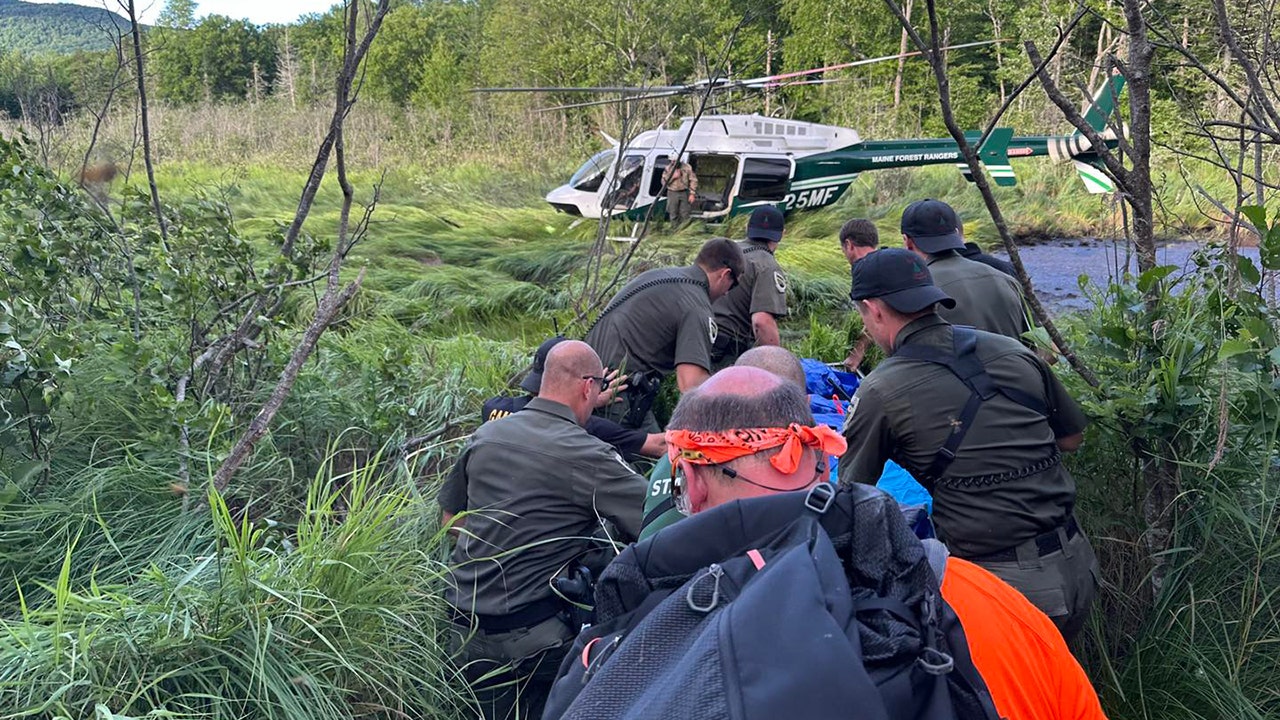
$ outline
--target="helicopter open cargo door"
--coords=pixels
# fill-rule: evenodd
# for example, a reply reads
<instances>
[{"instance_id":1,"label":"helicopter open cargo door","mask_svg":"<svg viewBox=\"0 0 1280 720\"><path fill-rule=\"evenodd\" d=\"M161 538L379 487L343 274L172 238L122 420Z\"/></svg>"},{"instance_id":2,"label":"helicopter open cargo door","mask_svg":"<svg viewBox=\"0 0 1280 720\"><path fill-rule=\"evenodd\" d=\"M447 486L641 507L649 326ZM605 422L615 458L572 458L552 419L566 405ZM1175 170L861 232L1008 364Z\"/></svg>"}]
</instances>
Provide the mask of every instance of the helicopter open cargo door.
<instances>
[{"instance_id":1,"label":"helicopter open cargo door","mask_svg":"<svg viewBox=\"0 0 1280 720\"><path fill-rule=\"evenodd\" d=\"M689 162L698 179L697 199L694 204L693 215L702 218L716 218L726 216L732 206L732 198L739 175L739 156L731 154L689 153Z\"/></svg>"}]
</instances>

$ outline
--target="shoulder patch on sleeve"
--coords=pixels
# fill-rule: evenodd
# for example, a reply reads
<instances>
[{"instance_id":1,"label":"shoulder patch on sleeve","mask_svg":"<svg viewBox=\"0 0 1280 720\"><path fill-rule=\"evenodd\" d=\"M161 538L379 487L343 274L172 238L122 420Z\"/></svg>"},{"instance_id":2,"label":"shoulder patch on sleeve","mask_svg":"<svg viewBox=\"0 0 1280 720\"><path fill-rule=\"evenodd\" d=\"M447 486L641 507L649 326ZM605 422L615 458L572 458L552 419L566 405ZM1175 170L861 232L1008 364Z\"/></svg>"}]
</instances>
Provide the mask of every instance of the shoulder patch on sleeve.
<instances>
[{"instance_id":1,"label":"shoulder patch on sleeve","mask_svg":"<svg viewBox=\"0 0 1280 720\"><path fill-rule=\"evenodd\" d=\"M714 317L708 317L708 333L711 344L714 345L718 336L718 327Z\"/></svg>"},{"instance_id":2,"label":"shoulder patch on sleeve","mask_svg":"<svg viewBox=\"0 0 1280 720\"><path fill-rule=\"evenodd\" d=\"M785 293L787 286L785 275L779 270L772 271L776 289L780 293Z\"/></svg>"},{"instance_id":3,"label":"shoulder patch on sleeve","mask_svg":"<svg viewBox=\"0 0 1280 720\"><path fill-rule=\"evenodd\" d=\"M635 471L633 467L629 465L617 451L612 451L611 453L614 459L624 468L630 473L635 474Z\"/></svg>"}]
</instances>

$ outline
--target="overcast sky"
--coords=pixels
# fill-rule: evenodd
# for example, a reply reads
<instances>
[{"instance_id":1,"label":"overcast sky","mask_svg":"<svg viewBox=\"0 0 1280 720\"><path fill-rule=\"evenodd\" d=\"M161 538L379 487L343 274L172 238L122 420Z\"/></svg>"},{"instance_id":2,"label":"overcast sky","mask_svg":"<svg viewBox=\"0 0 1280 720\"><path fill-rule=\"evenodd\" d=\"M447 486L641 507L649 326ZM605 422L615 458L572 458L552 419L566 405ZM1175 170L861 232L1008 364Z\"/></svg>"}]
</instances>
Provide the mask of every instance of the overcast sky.
<instances>
[{"instance_id":1,"label":"overcast sky","mask_svg":"<svg viewBox=\"0 0 1280 720\"><path fill-rule=\"evenodd\" d=\"M239 19L244 17L257 24L292 22L305 13L325 11L341 0L197 0L196 17L201 17L207 14L219 14ZM164 5L164 0L134 0L143 23L154 23ZM27 0L31 2L66 2L95 7L103 7L103 0ZM104 0L107 7L122 14L118 0Z\"/></svg>"}]
</instances>

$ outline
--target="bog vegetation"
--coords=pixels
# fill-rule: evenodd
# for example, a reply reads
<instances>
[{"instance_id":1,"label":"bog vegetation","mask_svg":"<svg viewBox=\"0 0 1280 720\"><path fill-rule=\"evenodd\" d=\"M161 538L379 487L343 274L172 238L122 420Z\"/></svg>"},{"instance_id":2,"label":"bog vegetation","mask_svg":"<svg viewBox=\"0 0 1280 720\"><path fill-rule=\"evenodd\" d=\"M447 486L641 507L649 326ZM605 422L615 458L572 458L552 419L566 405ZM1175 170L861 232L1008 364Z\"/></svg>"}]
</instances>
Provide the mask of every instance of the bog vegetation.
<instances>
[{"instance_id":1,"label":"bog vegetation","mask_svg":"<svg viewBox=\"0 0 1280 720\"><path fill-rule=\"evenodd\" d=\"M356 211L346 219L340 178L329 172L303 225L291 229L316 149L328 130L344 53L342 8L286 26L262 28L216 16L196 21L193 3L171 1L160 26L145 33L161 223L144 177L129 54L9 55L0 63L0 103L11 119L0 142L0 610L0 718L465 718L467 698L443 650L441 586L448 556L432 494L439 475L475 424L481 399L505 390L552 327L580 333L593 230L552 213L539 198L620 122L618 109L534 113L535 99L473 97L461 91L482 84L677 82L705 75L724 53L737 76L899 52L902 28L879 0L673 1L395 2L366 58L359 103L347 119L343 144ZM1071 467L1080 484L1080 514L1103 558L1104 595L1082 654L1112 718L1268 718L1280 713L1273 682L1280 669L1280 466L1276 465L1280 354L1273 275L1280 267L1280 226L1268 214L1276 111L1234 97L1186 59L1245 73L1246 63L1224 63L1215 7L1237 24L1251 57L1269 60L1272 49L1252 7L1172 2L1144 6L1161 81L1153 88L1157 233L1211 240L1188 267L1160 267L1084 286L1096 309L1060 320L1072 348L1101 381L1094 387L1060 363L1059 370L1095 420ZM844 304L848 275L832 234L849 215L869 215L891 239L902 204L919 196L943 197L961 209L969 236L995 241L981 198L949 168L867 174L835 208L791 217L779 260L791 275L793 317L784 326L784 343L803 355L839 360L860 328ZM772 111L856 127L871 138L945 132L928 65L887 64L827 86L786 88L769 99ZM1126 235L1127 206L1077 189L1071 170L1024 162L1019 185L998 195L1015 235ZM1016 43L953 56L951 85L961 123L978 125L1031 69ZM278 384L327 296L325 275L337 249L341 281L361 289L338 309L250 458L223 484L213 480ZM946 19L952 39L1016 35L1047 47L1076 4L994 2L954 9ZM1120 7L1096 2L1048 67L1063 86L1089 82L1094 62L1125 50ZM707 232L739 232L735 222L643 242L627 272L685 260ZM1153 554L1147 480L1154 464L1177 479L1177 495L1162 510L1172 534ZM1008 122L1029 134L1063 129L1057 110L1031 91L1014 99ZM740 96L725 109L762 111L764 97ZM1260 244L1258 263L1233 252L1240 241ZM666 115L667 106L638 109L646 122ZM113 163L118 178L88 173Z\"/></svg>"}]
</instances>

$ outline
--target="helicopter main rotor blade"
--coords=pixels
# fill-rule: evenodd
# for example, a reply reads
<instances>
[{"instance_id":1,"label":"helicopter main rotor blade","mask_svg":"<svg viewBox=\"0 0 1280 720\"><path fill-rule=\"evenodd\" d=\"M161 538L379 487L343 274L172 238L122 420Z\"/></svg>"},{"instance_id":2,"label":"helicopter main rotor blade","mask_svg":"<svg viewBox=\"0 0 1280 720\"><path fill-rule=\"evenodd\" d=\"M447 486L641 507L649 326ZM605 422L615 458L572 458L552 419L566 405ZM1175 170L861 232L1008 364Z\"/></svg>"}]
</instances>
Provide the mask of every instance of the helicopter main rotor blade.
<instances>
[{"instance_id":1,"label":"helicopter main rotor blade","mask_svg":"<svg viewBox=\"0 0 1280 720\"><path fill-rule=\"evenodd\" d=\"M677 86L651 86L647 87L635 86L603 87L498 87L474 88L467 91L473 93L509 93L532 92L557 93L580 93L645 94L653 92L674 91L685 91L693 86L687 85L679 85Z\"/></svg>"},{"instance_id":2,"label":"helicopter main rotor blade","mask_svg":"<svg viewBox=\"0 0 1280 720\"><path fill-rule=\"evenodd\" d=\"M618 98L613 98L580 102L536 109L536 112L548 112L557 110L625 103L653 99L683 95L689 92L684 90L655 93L641 96L626 96Z\"/></svg>"},{"instance_id":3,"label":"helicopter main rotor blade","mask_svg":"<svg viewBox=\"0 0 1280 720\"><path fill-rule=\"evenodd\" d=\"M768 87L778 81L830 71L913 57L923 55L922 51L917 50L909 52L864 59L817 68L778 74L744 80L734 81L731 85L735 86L758 87ZM946 46L938 50L943 51L957 50L994 44L1007 41L1003 39L997 39Z\"/></svg>"},{"instance_id":4,"label":"helicopter main rotor blade","mask_svg":"<svg viewBox=\"0 0 1280 720\"><path fill-rule=\"evenodd\" d=\"M821 73L924 55L924 51L917 50L804 70L740 80L724 78L706 79L683 85L596 87L531 87L475 88L468 91L475 93L515 93L522 92L614 94L622 97L565 104L538 109L542 112L615 104L704 92L713 92L740 89L774 89L799 85L822 84L842 81L837 78L807 80L802 78ZM946 46L937 50L948 51L978 47L1005 42L1005 38Z\"/></svg>"}]
</instances>

